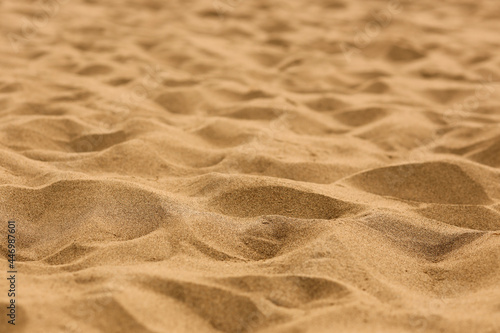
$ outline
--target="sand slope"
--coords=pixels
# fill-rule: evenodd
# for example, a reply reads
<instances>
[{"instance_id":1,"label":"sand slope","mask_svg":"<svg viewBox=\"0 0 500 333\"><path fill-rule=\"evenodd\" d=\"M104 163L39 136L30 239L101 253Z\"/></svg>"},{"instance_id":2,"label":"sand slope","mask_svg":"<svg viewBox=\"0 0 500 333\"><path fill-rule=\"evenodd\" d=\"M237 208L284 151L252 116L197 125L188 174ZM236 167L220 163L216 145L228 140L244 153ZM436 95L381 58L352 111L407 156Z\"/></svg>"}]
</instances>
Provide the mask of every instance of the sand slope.
<instances>
[{"instance_id":1,"label":"sand slope","mask_svg":"<svg viewBox=\"0 0 500 333\"><path fill-rule=\"evenodd\" d=\"M18 224L18 322L13 329L1 315L0 332L82 333L113 332L183 333L192 332L370 332L500 332L500 60L498 38L500 6L495 0L399 1L261 1L51 0L44 9L35 1L0 1L0 221L15 219ZM0 279L0 307L7 307L7 280ZM7 246L3 240L0 244L2 268L7 266ZM5 240L7 229L2 226L0 236Z\"/></svg>"}]
</instances>

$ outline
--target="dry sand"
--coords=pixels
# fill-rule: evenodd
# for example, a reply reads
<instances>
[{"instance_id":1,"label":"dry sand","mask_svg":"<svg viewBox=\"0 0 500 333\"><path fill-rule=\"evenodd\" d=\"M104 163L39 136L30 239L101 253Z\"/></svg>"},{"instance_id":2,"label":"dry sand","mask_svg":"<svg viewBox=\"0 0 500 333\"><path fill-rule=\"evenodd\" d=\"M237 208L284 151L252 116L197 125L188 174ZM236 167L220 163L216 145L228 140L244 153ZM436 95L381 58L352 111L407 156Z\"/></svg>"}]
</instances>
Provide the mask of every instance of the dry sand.
<instances>
[{"instance_id":1,"label":"dry sand","mask_svg":"<svg viewBox=\"0 0 500 333\"><path fill-rule=\"evenodd\" d=\"M46 0L44 6L35 1L3 0L0 4L0 199L2 270L0 282L1 332L53 333L142 332L287 332L294 333L351 332L500 332L500 41L500 4L497 0L383 1L145 0ZM16 220L17 279L16 326L7 323L7 220Z\"/></svg>"}]
</instances>

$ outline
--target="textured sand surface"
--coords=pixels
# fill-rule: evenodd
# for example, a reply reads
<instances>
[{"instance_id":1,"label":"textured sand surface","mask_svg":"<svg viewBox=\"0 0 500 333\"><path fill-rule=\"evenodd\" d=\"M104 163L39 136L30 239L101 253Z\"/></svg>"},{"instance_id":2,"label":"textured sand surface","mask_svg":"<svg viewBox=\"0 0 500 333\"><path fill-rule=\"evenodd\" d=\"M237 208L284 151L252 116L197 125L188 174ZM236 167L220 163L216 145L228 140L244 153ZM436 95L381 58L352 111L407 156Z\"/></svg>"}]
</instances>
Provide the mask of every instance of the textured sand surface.
<instances>
[{"instance_id":1,"label":"textured sand surface","mask_svg":"<svg viewBox=\"0 0 500 333\"><path fill-rule=\"evenodd\" d=\"M350 1L180 0L48 0L44 1L4 0L0 2L0 241L2 270L0 282L1 332L52 333L97 333L280 332L285 333L500 332L500 3L495 0ZM16 327L7 324L7 220L17 222L18 297Z\"/></svg>"}]
</instances>

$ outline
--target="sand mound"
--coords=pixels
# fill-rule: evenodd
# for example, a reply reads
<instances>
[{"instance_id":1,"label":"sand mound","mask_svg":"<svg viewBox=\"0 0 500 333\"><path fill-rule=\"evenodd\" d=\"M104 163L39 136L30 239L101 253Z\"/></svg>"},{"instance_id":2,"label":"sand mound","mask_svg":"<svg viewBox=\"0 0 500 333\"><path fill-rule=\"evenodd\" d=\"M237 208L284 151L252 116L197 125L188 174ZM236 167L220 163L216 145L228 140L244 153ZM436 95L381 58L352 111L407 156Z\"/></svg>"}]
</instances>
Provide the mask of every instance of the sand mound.
<instances>
[{"instance_id":1,"label":"sand mound","mask_svg":"<svg viewBox=\"0 0 500 333\"><path fill-rule=\"evenodd\" d=\"M223 194L211 200L211 206L215 207L221 212L228 215L243 217L252 217L264 215L279 215L299 218L318 219L330 219L337 218L349 212L354 210L356 206L339 200L315 193L310 193L286 187L268 186L231 191Z\"/></svg>"},{"instance_id":2,"label":"sand mound","mask_svg":"<svg viewBox=\"0 0 500 333\"><path fill-rule=\"evenodd\" d=\"M441 162L428 162L424 163L400 165L367 171L349 178L346 182L366 191L380 195L428 203L480 205L491 204L492 202L481 185L468 176L459 166L453 164Z\"/></svg>"}]
</instances>

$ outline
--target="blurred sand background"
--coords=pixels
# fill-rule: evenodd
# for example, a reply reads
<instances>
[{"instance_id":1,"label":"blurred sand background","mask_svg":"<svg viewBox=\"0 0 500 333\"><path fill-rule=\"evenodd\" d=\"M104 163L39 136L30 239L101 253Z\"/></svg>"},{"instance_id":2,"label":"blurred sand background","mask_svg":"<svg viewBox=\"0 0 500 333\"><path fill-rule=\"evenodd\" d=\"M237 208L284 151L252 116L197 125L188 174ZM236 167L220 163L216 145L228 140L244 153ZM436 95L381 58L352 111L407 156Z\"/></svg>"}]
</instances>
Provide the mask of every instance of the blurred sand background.
<instances>
[{"instance_id":1,"label":"blurred sand background","mask_svg":"<svg viewBox=\"0 0 500 333\"><path fill-rule=\"evenodd\" d=\"M0 278L1 332L58 333L139 332L263 332L302 333L363 332L500 332L500 122L500 2L493 0L352 1L176 0L54 0L36 1L0 0L0 203L1 239L6 240L8 219L17 220L18 299L17 326L8 325L4 312L8 303L6 278ZM2 269L7 266L7 242L0 242Z\"/></svg>"}]
</instances>

